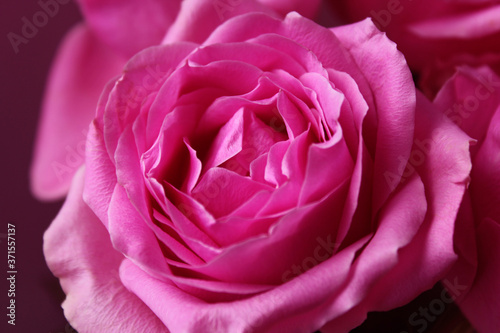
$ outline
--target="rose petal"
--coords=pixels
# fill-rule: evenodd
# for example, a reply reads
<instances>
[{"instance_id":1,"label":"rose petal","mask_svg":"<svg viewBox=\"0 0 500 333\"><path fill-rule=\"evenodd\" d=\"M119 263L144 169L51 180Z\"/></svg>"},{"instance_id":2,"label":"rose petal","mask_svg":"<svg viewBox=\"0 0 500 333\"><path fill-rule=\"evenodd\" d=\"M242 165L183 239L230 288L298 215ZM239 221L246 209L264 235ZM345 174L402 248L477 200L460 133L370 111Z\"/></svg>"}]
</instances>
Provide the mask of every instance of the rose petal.
<instances>
[{"instance_id":1,"label":"rose petal","mask_svg":"<svg viewBox=\"0 0 500 333\"><path fill-rule=\"evenodd\" d=\"M348 332L350 328L358 326L366 317L367 311L379 311L381 304L370 299L370 293L379 293L377 284L390 285L398 281L387 277L388 272L395 270L401 265L400 250L410 243L421 226L426 214L427 206L422 181L417 177L412 177L408 184L395 194L381 210L378 226L375 234L354 263L351 269L349 282L341 294L337 296L330 306L330 310L339 317L329 317L333 320L321 330L329 331ZM401 290L401 294L409 293L411 298L415 296L413 291ZM415 261L418 253L414 252L411 260ZM390 302L391 309L399 303ZM386 291L385 296L391 297Z\"/></svg>"},{"instance_id":2,"label":"rose petal","mask_svg":"<svg viewBox=\"0 0 500 333\"><path fill-rule=\"evenodd\" d=\"M206 87L215 88L213 89L219 93L212 96L211 102L221 96L241 95L247 93L255 88L262 73L260 69L252 65L237 61L226 60L211 63L205 66L198 66L187 62L181 67L174 71L167 79L158 92L157 98L150 109L147 128L149 135L156 135L158 134L167 114L171 112L175 106L177 101L184 95ZM168 57L170 53L167 52L162 55ZM235 85L231 82L238 82L241 84ZM197 103L190 103L196 105L200 105Z\"/></svg>"},{"instance_id":3,"label":"rose petal","mask_svg":"<svg viewBox=\"0 0 500 333\"><path fill-rule=\"evenodd\" d=\"M205 111L199 121L196 131L201 138L211 134L215 135L219 128L225 124L239 110L243 108L248 109L260 117L264 118L269 116L269 112L276 100L275 95L279 89L265 77L258 78L257 86L249 93L239 96L222 96L216 99ZM259 93L265 93L267 96L254 96ZM277 117L273 115L270 122Z\"/></svg>"},{"instance_id":4,"label":"rose petal","mask_svg":"<svg viewBox=\"0 0 500 333\"><path fill-rule=\"evenodd\" d=\"M331 189L337 187L342 183L350 178L353 171L354 164L348 150L345 142L342 137L342 131L339 129L329 141L323 143L310 145L307 158L307 167L299 200L299 205L318 200Z\"/></svg>"},{"instance_id":5,"label":"rose petal","mask_svg":"<svg viewBox=\"0 0 500 333\"><path fill-rule=\"evenodd\" d=\"M500 212L498 204L500 196L499 188L500 180L499 168L500 164L500 136L500 111L497 109L490 123L486 136L473 160L472 181L470 189L476 224L476 241L478 252L477 273L471 289L464 298L458 302L461 309L479 332L493 332L500 324L499 318L496 314L500 308L500 304L497 296L500 292L500 286L498 278L500 263L498 258L500 239Z\"/></svg>"},{"instance_id":6,"label":"rose petal","mask_svg":"<svg viewBox=\"0 0 500 333\"><path fill-rule=\"evenodd\" d=\"M408 245L397 251L397 263L372 288L370 294L366 295L358 307L354 307L349 313L328 325L327 329L335 328L347 332L349 328L358 325L365 319L367 311L386 311L409 302L424 290L429 289L438 281L443 278L457 259L454 249L454 238L455 220L468 180L471 164L468 150L471 139L457 127L442 116L420 92L417 96L416 129L416 143L413 147L409 162L415 170L403 178L403 186L399 187L404 194L419 193L406 187L414 185L413 177L418 173L424 185L427 204L427 209L424 209L425 219L418 230L411 228L415 234ZM422 207L422 203L413 202L414 198L401 199L396 192L392 200L399 200L414 207ZM423 156L419 161L414 157L417 152ZM353 276L363 280L363 274ZM401 218L401 221L407 221L412 218ZM400 226L394 230L405 231ZM378 226L377 233L381 230L382 225ZM391 237L395 242L398 237ZM413 208L408 207L407 211Z\"/></svg>"},{"instance_id":7,"label":"rose petal","mask_svg":"<svg viewBox=\"0 0 500 333\"><path fill-rule=\"evenodd\" d=\"M65 315L73 327L81 332L130 332L134 331L169 332L166 328L142 301L124 287L119 278L118 269L124 257L112 247L107 230L89 208L82 200L84 170L80 169L76 174L66 201L58 215L44 235L44 254L48 265L52 272L58 277L67 297L63 304Z\"/></svg>"},{"instance_id":8,"label":"rose petal","mask_svg":"<svg viewBox=\"0 0 500 333\"><path fill-rule=\"evenodd\" d=\"M318 235L332 235L340 218L343 201L347 187L347 183L343 183L337 188L333 189L319 202L291 209L275 224L271 227L267 234L262 234L230 246L216 258L204 265L191 268L192 270L222 281L230 282L268 284L278 284L282 282L284 273L295 264L300 264L300 260L309 256L317 246ZM261 269L255 270L256 264ZM330 222L324 224L325 219ZM267 255L272 252L273 256ZM295 241L300 238L300 242Z\"/></svg>"},{"instance_id":9,"label":"rose petal","mask_svg":"<svg viewBox=\"0 0 500 333\"><path fill-rule=\"evenodd\" d=\"M104 139L102 134L97 128L95 121L90 128L87 140L86 159L86 169L85 186L83 196L84 200L104 224L107 228L108 224L108 210L112 195L117 181L115 165L112 162L108 154L104 148Z\"/></svg>"},{"instance_id":10,"label":"rose petal","mask_svg":"<svg viewBox=\"0 0 500 333\"><path fill-rule=\"evenodd\" d=\"M256 296L243 300L224 303L208 304L193 296L184 292L172 284L159 281L149 276L128 260L124 261L120 271L121 276L127 287L141 298L161 319L170 330L189 333L207 333L216 331L233 332L251 331L266 332L311 332L322 326L328 316L326 304L335 297L345 282L355 254L366 242L366 237L344 251L308 271L304 275ZM323 238L320 243L316 243L316 247L322 254L329 249ZM317 288L320 284L323 288Z\"/></svg>"},{"instance_id":11,"label":"rose petal","mask_svg":"<svg viewBox=\"0 0 500 333\"><path fill-rule=\"evenodd\" d=\"M197 46L191 43L178 43L173 45L151 47L135 55L127 64L124 69L121 77L117 80L115 85L109 95L108 100L103 113L99 113L97 118L102 126L107 149L112 158L121 132L127 125L133 123L140 113L145 111L143 101L147 106L149 103L148 96L155 96L160 88L182 60ZM153 133L156 133L153 140L146 134L146 143L151 144L157 136L158 131L163 121L158 121L155 125ZM150 133L150 120L148 117L147 129L147 133Z\"/></svg>"},{"instance_id":12,"label":"rose petal","mask_svg":"<svg viewBox=\"0 0 500 333\"><path fill-rule=\"evenodd\" d=\"M190 63L202 65L206 65L213 61L228 60L235 60L251 64L265 72L279 68L284 70L297 77L309 70L302 65L304 61L297 61L296 57L289 53L281 50L277 50L271 46L239 42L241 43L232 43L208 45L201 48L188 59ZM304 49L303 53L308 53Z\"/></svg>"},{"instance_id":13,"label":"rose petal","mask_svg":"<svg viewBox=\"0 0 500 333\"><path fill-rule=\"evenodd\" d=\"M216 218L226 216L236 209L257 193L263 191L269 191L273 188L269 186L240 175L232 171L223 168L215 167L208 170L194 189L192 193L193 198L200 202Z\"/></svg>"},{"instance_id":14,"label":"rose petal","mask_svg":"<svg viewBox=\"0 0 500 333\"><path fill-rule=\"evenodd\" d=\"M415 90L412 77L403 55L397 50L396 45L377 29L369 18L361 22L331 29L342 42L354 60L348 72L359 82L366 81L369 85L370 92L364 91L362 85L360 88L364 96L372 94L375 98L375 109L369 111L372 115L367 117L368 123L364 125L369 129L365 136L365 141L369 142L375 140L376 144L374 152L374 171L373 188L375 193L372 212L375 214L394 188L383 176L385 172L391 172L399 178L401 174L401 167L409 157L412 144L415 110ZM359 75L351 74L356 68L365 77L357 79ZM373 113L375 113L376 120L373 124ZM377 52L373 52L376 48ZM372 129L376 129L376 133Z\"/></svg>"},{"instance_id":15,"label":"rose petal","mask_svg":"<svg viewBox=\"0 0 500 333\"><path fill-rule=\"evenodd\" d=\"M108 228L113 247L138 264L144 269L153 274L159 275L163 272L168 271L164 258L157 239L145 220L148 217L141 216L135 207L133 207L124 188L117 183L110 203L109 210L109 224Z\"/></svg>"},{"instance_id":16,"label":"rose petal","mask_svg":"<svg viewBox=\"0 0 500 333\"><path fill-rule=\"evenodd\" d=\"M287 139L287 141L280 142L271 147L269 151L265 158L264 155L262 161L266 161L264 165L264 169L259 172L263 172L263 180L276 186L277 188L285 183L289 179L283 173L282 166L283 160L286 153L290 147L291 141ZM259 164L257 163L251 163L254 167L254 175L256 171Z\"/></svg>"},{"instance_id":17,"label":"rose petal","mask_svg":"<svg viewBox=\"0 0 500 333\"><path fill-rule=\"evenodd\" d=\"M141 263L145 269L162 272L166 269L162 252L152 230L148 226L151 213L144 183L141 169L131 126L129 126L121 136L115 153L117 183L112 194L108 209L108 217L109 221L108 228L111 238L114 247L128 257Z\"/></svg>"}]
</instances>

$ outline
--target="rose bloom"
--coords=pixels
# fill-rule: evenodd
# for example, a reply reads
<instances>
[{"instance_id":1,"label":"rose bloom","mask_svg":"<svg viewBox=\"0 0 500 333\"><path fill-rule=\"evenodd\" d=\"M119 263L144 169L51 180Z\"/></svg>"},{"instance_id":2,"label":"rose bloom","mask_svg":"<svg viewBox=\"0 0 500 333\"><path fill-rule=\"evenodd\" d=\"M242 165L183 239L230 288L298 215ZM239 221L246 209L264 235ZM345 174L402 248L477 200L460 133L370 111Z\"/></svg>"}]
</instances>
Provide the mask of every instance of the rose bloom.
<instances>
[{"instance_id":1,"label":"rose bloom","mask_svg":"<svg viewBox=\"0 0 500 333\"><path fill-rule=\"evenodd\" d=\"M493 65L500 73L500 6L497 1L452 1L440 0L436 1L424 0L419 1L403 0L348 0L344 1L331 1L334 11L341 11L344 19L353 22L371 16L379 29L386 31L390 39L396 42L399 48L405 55L411 68L419 74L427 95L434 96L447 79L453 75L456 66L463 64L471 66Z\"/></svg>"},{"instance_id":2,"label":"rose bloom","mask_svg":"<svg viewBox=\"0 0 500 333\"><path fill-rule=\"evenodd\" d=\"M461 231L456 234L456 245L461 256L461 260L453 272L462 281L468 281L471 272L477 272L474 277L471 290L458 301L460 308L479 332L496 332L500 326L500 302L498 297L500 293L500 255L500 93L500 78L488 66L476 69L461 67L453 77L445 84L436 97L434 104L448 117L458 125L471 137L478 141L471 149L472 161L471 181L457 221L462 225Z\"/></svg>"},{"instance_id":3,"label":"rose bloom","mask_svg":"<svg viewBox=\"0 0 500 333\"><path fill-rule=\"evenodd\" d=\"M453 246L454 223L470 174L469 137L439 112L415 89L407 63L394 44L368 20L328 30L293 12L282 20L263 14L252 13L232 18L219 27L201 44L186 42L170 43L145 49L130 60L119 77L105 88L87 137L85 166L75 174L67 200L45 235L44 251L49 268L59 279L67 297L63 304L66 318L80 332L314 332L347 332L362 323L369 311L385 311L403 305L442 279L458 259Z\"/></svg>"},{"instance_id":4,"label":"rose bloom","mask_svg":"<svg viewBox=\"0 0 500 333\"><path fill-rule=\"evenodd\" d=\"M184 1L176 0L99 0L78 0L85 20L73 28L66 36L59 50L52 67L44 99L41 118L36 141L31 172L31 184L32 192L38 199L49 200L63 198L67 193L72 177L84 161L84 148L88 125L93 118L98 99L107 82L120 74L121 70L130 57L146 47L160 44L164 38L168 42L182 41L203 42L220 23L234 16L249 12L264 12L277 17L284 17L289 11L294 10L308 17L314 17L320 0L307 1L293 0L188 0Z\"/></svg>"}]
</instances>

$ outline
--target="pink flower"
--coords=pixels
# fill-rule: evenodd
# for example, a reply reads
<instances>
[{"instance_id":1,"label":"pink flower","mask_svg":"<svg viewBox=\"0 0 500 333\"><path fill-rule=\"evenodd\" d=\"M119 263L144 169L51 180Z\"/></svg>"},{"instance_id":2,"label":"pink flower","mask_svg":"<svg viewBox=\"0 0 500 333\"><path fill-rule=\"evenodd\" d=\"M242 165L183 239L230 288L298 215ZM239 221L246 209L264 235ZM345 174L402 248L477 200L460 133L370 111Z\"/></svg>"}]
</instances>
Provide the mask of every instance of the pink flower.
<instances>
[{"instance_id":1,"label":"pink flower","mask_svg":"<svg viewBox=\"0 0 500 333\"><path fill-rule=\"evenodd\" d=\"M454 221L468 181L470 169L469 137L439 113L421 94L416 95L412 77L402 54L369 20L328 30L293 12L282 20L263 14L246 14L229 20L216 29L203 43L170 43L145 49L129 61L121 75L104 90L87 138L85 167L76 174L67 200L45 236L44 252L50 269L60 280L67 297L63 305L67 319L80 332L271 332L346 332L362 323L369 311L385 311L405 304L443 278L457 259L453 246Z\"/></svg>"},{"instance_id":2,"label":"pink flower","mask_svg":"<svg viewBox=\"0 0 500 333\"><path fill-rule=\"evenodd\" d=\"M425 93L433 97L445 81L453 75L456 66L463 64L478 66L486 64L493 65L500 71L500 45L498 41L500 37L500 5L494 1L474 1L470 0L458 1L440 0L436 1L424 0L419 1L403 0L352 0L348 1L331 1L336 8L343 7L344 17L351 21L356 21L369 16L373 18L374 22L381 30L386 31L390 39L396 42L400 50L405 54L411 69L418 73Z\"/></svg>"},{"instance_id":3,"label":"pink flower","mask_svg":"<svg viewBox=\"0 0 500 333\"><path fill-rule=\"evenodd\" d=\"M500 79L488 66L476 69L461 67L457 72L441 89L434 102L444 114L457 124L471 137L478 141L471 149L472 161L471 182L457 221L461 226L455 237L460 260L456 268L452 273L457 275L463 284L473 278L472 289L458 301L463 312L479 332L496 332L500 324L500 302L498 298L500 294L500 256L500 189Z\"/></svg>"},{"instance_id":4,"label":"pink flower","mask_svg":"<svg viewBox=\"0 0 500 333\"><path fill-rule=\"evenodd\" d=\"M36 141L31 172L31 183L32 191L38 198L46 200L61 198L66 195L73 175L83 163L85 139L88 125L94 116L97 103L100 94L107 82L117 76L129 58L136 53L147 47L160 44L163 39L170 42L181 41L190 41L200 43L222 22L234 16L249 12L264 12L278 16L283 16L291 10L296 10L309 17L315 16L319 0L305 2L299 1L265 0L185 0L170 0L166 1L154 0L139 1L135 0L79 0L80 5L86 21L78 25L69 32L61 46L52 68L45 96L40 124Z\"/></svg>"}]
</instances>

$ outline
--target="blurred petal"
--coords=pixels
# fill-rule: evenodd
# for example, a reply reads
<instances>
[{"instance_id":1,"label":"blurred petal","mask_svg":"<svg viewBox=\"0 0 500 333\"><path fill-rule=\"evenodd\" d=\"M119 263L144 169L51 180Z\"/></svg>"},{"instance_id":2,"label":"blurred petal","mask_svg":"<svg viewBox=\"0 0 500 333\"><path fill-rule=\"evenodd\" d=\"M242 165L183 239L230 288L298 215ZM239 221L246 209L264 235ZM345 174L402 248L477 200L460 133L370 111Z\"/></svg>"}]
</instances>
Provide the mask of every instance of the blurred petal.
<instances>
[{"instance_id":1,"label":"blurred petal","mask_svg":"<svg viewBox=\"0 0 500 333\"><path fill-rule=\"evenodd\" d=\"M477 274L472 288L466 296L464 300L459 303L461 309L466 316L480 333L484 333L495 332L500 325L500 317L498 314L500 310L500 301L498 297L500 294L500 285L499 281L500 271L500 234L500 223L490 219L485 219L480 225L477 230L477 237L479 262Z\"/></svg>"},{"instance_id":2,"label":"blurred petal","mask_svg":"<svg viewBox=\"0 0 500 333\"><path fill-rule=\"evenodd\" d=\"M180 6L181 0L129 0L125 1L117 0L79 0L84 15L90 27L100 40L117 52L126 57L129 57L146 47L159 44L168 29L177 16Z\"/></svg>"},{"instance_id":3,"label":"blurred petal","mask_svg":"<svg viewBox=\"0 0 500 333\"><path fill-rule=\"evenodd\" d=\"M499 104L486 132L486 136L473 160L472 181L471 189L475 218L482 222L486 217L496 221L500 221L500 124L500 104Z\"/></svg>"},{"instance_id":4,"label":"blurred petal","mask_svg":"<svg viewBox=\"0 0 500 333\"><path fill-rule=\"evenodd\" d=\"M500 78L489 67L485 66L475 69L465 66L457 68L455 74L446 82L437 95L434 102L450 120L455 123L470 136L481 143L484 139L486 135L486 131L495 111L500 107L500 95L498 92L500 85ZM473 147L473 156L478 147Z\"/></svg>"},{"instance_id":5,"label":"blurred petal","mask_svg":"<svg viewBox=\"0 0 500 333\"><path fill-rule=\"evenodd\" d=\"M31 172L31 186L33 194L41 199L55 199L63 197L68 191L72 177L84 161L85 142L89 124L95 114L98 99L106 83L121 71L125 61L99 42L84 25L78 25L68 34L61 47L52 68L43 105L41 119L36 140Z\"/></svg>"},{"instance_id":6,"label":"blurred petal","mask_svg":"<svg viewBox=\"0 0 500 333\"><path fill-rule=\"evenodd\" d=\"M277 16L271 9L254 0L235 1L215 0L211 1L201 0L184 0L177 18L163 40L163 44L179 41L189 41L198 43L202 43L211 33L217 27L227 20L238 15L253 12L261 12Z\"/></svg>"},{"instance_id":7,"label":"blurred petal","mask_svg":"<svg viewBox=\"0 0 500 333\"><path fill-rule=\"evenodd\" d=\"M295 11L302 15L311 19L314 19L318 13L319 6L321 1L319 0L310 0L306 1L300 0L259 0L259 2L272 8L284 16L291 11Z\"/></svg>"},{"instance_id":8,"label":"blurred petal","mask_svg":"<svg viewBox=\"0 0 500 333\"><path fill-rule=\"evenodd\" d=\"M500 210L499 205L500 195L500 112L498 109L491 120L486 137L473 161L471 192L475 218L477 223L476 232L476 241L478 249L478 270L472 288L463 301L458 303L466 316L480 332L494 332L500 325L500 318L498 314L500 310L500 302L498 298L500 294L500 283L498 278L500 274L500 218Z\"/></svg>"},{"instance_id":9,"label":"blurred petal","mask_svg":"<svg viewBox=\"0 0 500 333\"><path fill-rule=\"evenodd\" d=\"M500 5L487 8L475 12L447 17L436 18L422 21L409 25L409 30L416 34L417 36L425 38L434 38L438 39L453 38L478 38L493 34L497 34L500 29L500 21L498 18L500 14Z\"/></svg>"}]
</instances>

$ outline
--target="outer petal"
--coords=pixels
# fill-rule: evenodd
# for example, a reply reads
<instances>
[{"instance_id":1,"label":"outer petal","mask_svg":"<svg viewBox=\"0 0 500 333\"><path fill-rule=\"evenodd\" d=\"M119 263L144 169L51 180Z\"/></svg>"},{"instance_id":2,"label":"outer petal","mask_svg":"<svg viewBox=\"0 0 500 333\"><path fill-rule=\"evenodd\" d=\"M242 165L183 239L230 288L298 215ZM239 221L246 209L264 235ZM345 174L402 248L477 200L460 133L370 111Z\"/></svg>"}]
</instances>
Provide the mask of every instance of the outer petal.
<instances>
[{"instance_id":1,"label":"outer petal","mask_svg":"<svg viewBox=\"0 0 500 333\"><path fill-rule=\"evenodd\" d=\"M59 279L67 297L63 304L65 315L72 325L80 332L167 332L166 328L143 302L133 294L127 291L121 283L118 273L118 268L125 257L113 249L106 229L82 199L84 172L82 167L76 174L69 194L66 201L59 214L44 235L44 253L50 269Z\"/></svg>"},{"instance_id":2,"label":"outer petal","mask_svg":"<svg viewBox=\"0 0 500 333\"><path fill-rule=\"evenodd\" d=\"M362 91L366 99L373 96L375 109L368 112L367 121L364 125L366 129L365 141L370 148L372 140L376 142L374 154L374 181L373 186L375 194L373 211L375 214L394 188L387 180L385 176L386 172L391 172L399 178L409 156L413 137L415 113L415 90L411 75L403 55L396 49L396 45L377 29L371 20L368 19L358 23L331 29L353 57L353 62L347 72L352 73L356 66L360 72L353 76L359 81L367 80L370 91Z\"/></svg>"},{"instance_id":3,"label":"outer petal","mask_svg":"<svg viewBox=\"0 0 500 333\"><path fill-rule=\"evenodd\" d=\"M500 222L500 209L499 205L500 199L500 103L491 119L487 132L486 137L477 153L473 159L473 163L472 179L473 183L471 189L473 204L475 211L475 216L480 222L487 218Z\"/></svg>"},{"instance_id":4,"label":"outer petal","mask_svg":"<svg viewBox=\"0 0 500 333\"><path fill-rule=\"evenodd\" d=\"M391 270L396 270L401 264L401 251L412 242L424 219L427 207L424 192L424 187L420 178L414 176L406 186L402 187L381 211L380 216L379 226L373 237L360 254L358 259L353 264L350 272L349 281L345 288L336 298L331 301L331 309L330 322L321 329L322 332L347 332L354 327L358 326L366 317L368 311L380 311L383 306L385 299L372 302L369 296L377 293L382 286L395 284L397 280L389 278ZM383 296L391 299L389 307L391 309L404 303L399 300L395 303L392 294L411 299L423 290L420 284L410 288L405 288L396 293L392 290L386 291ZM415 261L418 252L414 252L408 260Z\"/></svg>"},{"instance_id":5,"label":"outer petal","mask_svg":"<svg viewBox=\"0 0 500 333\"><path fill-rule=\"evenodd\" d=\"M254 0L237 0L235 1L221 0L208 1L204 0L187 0L182 3L181 9L177 18L164 38L163 43L169 43L177 41L189 41L198 43L202 43L210 34L210 33L222 23L227 20L238 15L253 12L261 12L276 15L271 9Z\"/></svg>"},{"instance_id":6,"label":"outer petal","mask_svg":"<svg viewBox=\"0 0 500 333\"><path fill-rule=\"evenodd\" d=\"M119 0L79 0L81 6L86 19L94 33L105 43L124 56L129 57L146 47L158 44L176 17L180 7L181 0L129 0L125 1Z\"/></svg>"},{"instance_id":7,"label":"outer petal","mask_svg":"<svg viewBox=\"0 0 500 333\"><path fill-rule=\"evenodd\" d=\"M401 193L414 183L413 177L418 173L424 185L427 203L425 219L410 243L397 251L397 263L380 280L376 282L365 296L361 303L336 321L333 321L326 326L324 332L341 332L360 324L365 318L367 311L386 311L409 302L424 290L429 289L445 275L457 258L453 248L454 234L454 223L467 183L471 165L468 149L470 139L456 126L442 117L420 93L417 102L415 143L407 168L413 168L413 172L405 172L402 182ZM384 221L383 216L374 238L383 230ZM352 281L363 280L365 275L357 273ZM370 247L373 240L360 256L361 263L365 253ZM400 232L408 228L393 225ZM396 200L401 194L397 192L391 200ZM403 200L400 205L409 204L410 200ZM363 269L363 265L359 263L357 269ZM417 153L423 159L416 159ZM413 217L417 214L412 212L409 216ZM408 216L400 220L410 220ZM411 203L411 208L417 205ZM343 297L349 297L349 293Z\"/></svg>"},{"instance_id":8,"label":"outer petal","mask_svg":"<svg viewBox=\"0 0 500 333\"><path fill-rule=\"evenodd\" d=\"M387 32L389 38L397 43L400 50L404 53L411 68L416 71L433 71L433 75L444 74L440 69L432 68L442 62L450 65L451 59L458 54L468 54L470 60L461 63L473 64L480 57L487 55L498 54L500 47L498 41L500 30L498 16L500 6L490 1L475 1L471 0L451 1L434 1L426 0L418 1L362 0L335 1L331 0L330 3L337 8L339 3L346 8L346 16L352 21L356 21L371 16L378 27ZM446 74L446 78L450 77L451 72Z\"/></svg>"},{"instance_id":9,"label":"outer petal","mask_svg":"<svg viewBox=\"0 0 500 333\"><path fill-rule=\"evenodd\" d=\"M491 120L486 137L473 161L471 192L476 223L476 238L478 249L478 271L471 289L464 300L459 304L463 312L480 332L494 332L500 325L500 301L498 297L500 293L500 284L499 280L500 272L500 211L499 207L500 197L500 111L497 111Z\"/></svg>"},{"instance_id":10,"label":"outer petal","mask_svg":"<svg viewBox=\"0 0 500 333\"><path fill-rule=\"evenodd\" d=\"M452 78L447 81L436 96L434 102L450 120L454 122L459 126L470 136L474 139L479 140L479 146L486 136L486 131L495 111L500 107L500 96L499 92L500 84L500 78L489 67L485 66L475 69L465 66L460 66L456 71ZM477 149L473 148L473 155Z\"/></svg>"},{"instance_id":11,"label":"outer petal","mask_svg":"<svg viewBox=\"0 0 500 333\"><path fill-rule=\"evenodd\" d=\"M311 332L322 326L325 320L325 312L329 310L324 304L335 297L344 284L356 252L366 243L367 237L326 261L308 271L301 276L271 290L240 301L214 303L208 304L176 287L175 285L154 279L136 266L129 260L124 261L120 269L120 274L126 286L143 300L161 319L169 329L175 332L198 333L225 332L289 332L294 333ZM321 251L325 250L320 243L317 248Z\"/></svg>"},{"instance_id":12,"label":"outer petal","mask_svg":"<svg viewBox=\"0 0 500 333\"><path fill-rule=\"evenodd\" d=\"M61 47L52 69L42 111L42 115L35 145L33 161L31 168L31 182L32 192L41 199L55 199L64 196L67 192L73 175L84 161L85 140L88 126L95 113L97 102L101 92L107 81L120 72L125 61L99 42L86 26L80 24L68 34Z\"/></svg>"},{"instance_id":13,"label":"outer petal","mask_svg":"<svg viewBox=\"0 0 500 333\"><path fill-rule=\"evenodd\" d=\"M487 218L477 229L478 256L479 258L477 275L472 288L466 296L464 300L460 302L460 307L465 315L479 332L483 333L496 332L500 326L500 315L499 317L500 305L498 295L500 295L500 285L499 281L500 271L500 234L500 223Z\"/></svg>"}]
</instances>

